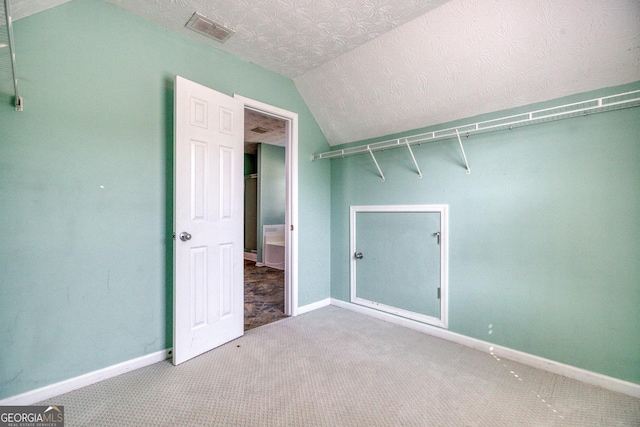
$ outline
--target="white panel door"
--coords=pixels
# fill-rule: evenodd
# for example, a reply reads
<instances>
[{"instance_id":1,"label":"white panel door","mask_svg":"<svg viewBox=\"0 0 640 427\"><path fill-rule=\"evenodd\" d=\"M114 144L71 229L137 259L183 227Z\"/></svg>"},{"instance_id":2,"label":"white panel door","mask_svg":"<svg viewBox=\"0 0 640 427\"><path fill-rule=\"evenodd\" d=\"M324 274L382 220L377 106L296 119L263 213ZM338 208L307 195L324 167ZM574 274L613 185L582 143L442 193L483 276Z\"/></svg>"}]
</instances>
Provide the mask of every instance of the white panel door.
<instances>
[{"instance_id":1,"label":"white panel door","mask_svg":"<svg viewBox=\"0 0 640 427\"><path fill-rule=\"evenodd\" d=\"M242 335L244 326L243 275L243 196L244 106L242 102L176 75L175 88L175 187L174 306L173 364L177 365Z\"/></svg>"}]
</instances>

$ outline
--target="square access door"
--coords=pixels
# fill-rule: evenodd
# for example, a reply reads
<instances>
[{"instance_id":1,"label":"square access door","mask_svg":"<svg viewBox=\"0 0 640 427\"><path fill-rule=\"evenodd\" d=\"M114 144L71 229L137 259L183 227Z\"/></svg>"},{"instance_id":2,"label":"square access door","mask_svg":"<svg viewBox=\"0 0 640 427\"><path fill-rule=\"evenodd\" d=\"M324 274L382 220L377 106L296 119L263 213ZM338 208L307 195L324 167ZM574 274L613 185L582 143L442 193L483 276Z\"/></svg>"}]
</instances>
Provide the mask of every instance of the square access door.
<instances>
[{"instance_id":1,"label":"square access door","mask_svg":"<svg viewBox=\"0 0 640 427\"><path fill-rule=\"evenodd\" d=\"M351 246L351 302L360 305L436 326L447 328L448 228L448 205L402 205L398 206L352 206L350 214Z\"/></svg>"}]
</instances>

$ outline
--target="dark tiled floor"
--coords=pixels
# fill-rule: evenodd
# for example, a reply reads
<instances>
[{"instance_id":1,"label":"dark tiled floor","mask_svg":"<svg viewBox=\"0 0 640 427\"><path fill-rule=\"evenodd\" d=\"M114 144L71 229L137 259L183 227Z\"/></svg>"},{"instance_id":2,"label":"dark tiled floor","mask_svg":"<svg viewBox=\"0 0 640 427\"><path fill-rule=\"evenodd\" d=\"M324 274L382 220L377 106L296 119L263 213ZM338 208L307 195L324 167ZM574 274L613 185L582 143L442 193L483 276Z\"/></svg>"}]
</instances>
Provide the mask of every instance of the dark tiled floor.
<instances>
[{"instance_id":1,"label":"dark tiled floor","mask_svg":"<svg viewBox=\"0 0 640 427\"><path fill-rule=\"evenodd\" d=\"M244 268L245 284L244 310L245 314L244 321L244 330L246 331L272 322L287 317L284 313L284 271L268 267L256 267L255 262L245 260Z\"/></svg>"}]
</instances>

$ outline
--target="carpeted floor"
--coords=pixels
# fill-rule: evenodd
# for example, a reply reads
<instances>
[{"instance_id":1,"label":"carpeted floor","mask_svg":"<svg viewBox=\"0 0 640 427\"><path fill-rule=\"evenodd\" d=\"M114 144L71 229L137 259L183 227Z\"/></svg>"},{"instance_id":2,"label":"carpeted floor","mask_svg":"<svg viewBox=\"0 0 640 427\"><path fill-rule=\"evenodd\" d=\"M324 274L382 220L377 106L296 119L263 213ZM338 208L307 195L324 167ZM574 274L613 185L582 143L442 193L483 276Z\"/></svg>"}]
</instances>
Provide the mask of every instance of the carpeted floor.
<instances>
[{"instance_id":1,"label":"carpeted floor","mask_svg":"<svg viewBox=\"0 0 640 427\"><path fill-rule=\"evenodd\" d=\"M349 311L331 306L293 318L288 318L248 332L240 338L176 367L163 362L54 398L41 404L65 405L66 426L425 426L639 426L640 400L532 368Z\"/></svg>"},{"instance_id":2,"label":"carpeted floor","mask_svg":"<svg viewBox=\"0 0 640 427\"><path fill-rule=\"evenodd\" d=\"M281 319L287 317L284 312L284 287L285 271L264 266L258 268L253 261L244 260L244 330L246 331Z\"/></svg>"}]
</instances>

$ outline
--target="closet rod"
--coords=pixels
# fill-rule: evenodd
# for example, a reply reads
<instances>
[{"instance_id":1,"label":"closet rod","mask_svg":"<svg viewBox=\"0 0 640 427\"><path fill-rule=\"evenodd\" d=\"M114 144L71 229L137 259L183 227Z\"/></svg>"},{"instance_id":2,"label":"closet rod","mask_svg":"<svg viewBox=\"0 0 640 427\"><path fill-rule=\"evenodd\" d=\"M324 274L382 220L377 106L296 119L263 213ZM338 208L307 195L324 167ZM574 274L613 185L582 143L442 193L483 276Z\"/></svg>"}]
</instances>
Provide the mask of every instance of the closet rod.
<instances>
[{"instance_id":1,"label":"closet rod","mask_svg":"<svg viewBox=\"0 0 640 427\"><path fill-rule=\"evenodd\" d=\"M19 96L18 87L18 79L16 65L15 48L13 35L12 20L11 15L10 0L4 0L4 8L6 23L6 28L8 40L10 58L12 71L13 83L15 95L15 111L23 111L23 99Z\"/></svg>"},{"instance_id":2,"label":"closet rod","mask_svg":"<svg viewBox=\"0 0 640 427\"><path fill-rule=\"evenodd\" d=\"M459 126L435 131L418 134L400 139L394 139L315 154L311 155L311 160L331 159L401 147L420 144L439 140L455 138L461 133L468 135L510 129L517 127L576 117L580 117L592 114L640 106L640 90L636 90L603 97L547 108Z\"/></svg>"}]
</instances>

